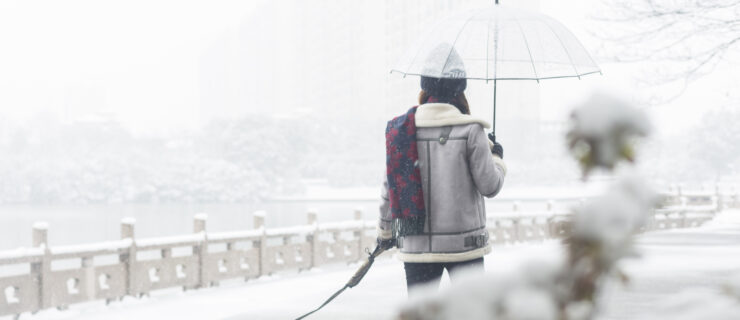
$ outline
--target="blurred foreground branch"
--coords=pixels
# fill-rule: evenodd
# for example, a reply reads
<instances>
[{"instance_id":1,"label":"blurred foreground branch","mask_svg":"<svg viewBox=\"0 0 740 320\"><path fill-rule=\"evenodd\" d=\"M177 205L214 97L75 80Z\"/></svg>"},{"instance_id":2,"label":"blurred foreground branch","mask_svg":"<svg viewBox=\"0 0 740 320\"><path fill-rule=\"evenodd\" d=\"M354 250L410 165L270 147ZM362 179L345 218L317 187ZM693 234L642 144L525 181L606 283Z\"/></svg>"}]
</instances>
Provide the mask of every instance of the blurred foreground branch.
<instances>
[{"instance_id":1,"label":"blurred foreground branch","mask_svg":"<svg viewBox=\"0 0 740 320\"><path fill-rule=\"evenodd\" d=\"M617 180L606 193L574 209L573 219L570 223L570 233L564 244L564 254L556 261L541 261L527 264L512 274L471 278L466 282L455 283L444 293L420 298L409 303L401 310L398 318L404 320L438 319L581 320L594 319L600 314L599 301L604 282L615 275L624 281L629 278L617 269L617 261L637 254L631 238L643 228L648 216L658 203L658 199L640 176L628 170L628 174L620 174ZM635 138L647 135L649 126L644 114L637 109L615 98L603 95L596 95L585 104L575 109L568 137L573 155L581 164L585 177L596 169L615 170L620 164L631 163L634 159L631 142Z\"/></svg>"}]
</instances>

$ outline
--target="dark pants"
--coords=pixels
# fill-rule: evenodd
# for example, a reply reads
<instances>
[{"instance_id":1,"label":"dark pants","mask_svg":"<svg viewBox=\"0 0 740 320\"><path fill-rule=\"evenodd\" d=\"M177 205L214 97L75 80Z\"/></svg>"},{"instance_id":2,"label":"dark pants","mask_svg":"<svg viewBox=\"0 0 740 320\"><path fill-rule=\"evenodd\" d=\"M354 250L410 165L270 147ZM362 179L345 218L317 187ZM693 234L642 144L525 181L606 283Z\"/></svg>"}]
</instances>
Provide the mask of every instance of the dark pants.
<instances>
[{"instance_id":1,"label":"dark pants","mask_svg":"<svg viewBox=\"0 0 740 320\"><path fill-rule=\"evenodd\" d=\"M448 273L450 276L451 280L455 279L460 269L473 270L482 273L484 272L484 260L482 256L481 258L459 262L435 263L404 263L405 274L406 274L407 289L409 293L419 285L430 284L439 285L444 269L447 269Z\"/></svg>"}]
</instances>

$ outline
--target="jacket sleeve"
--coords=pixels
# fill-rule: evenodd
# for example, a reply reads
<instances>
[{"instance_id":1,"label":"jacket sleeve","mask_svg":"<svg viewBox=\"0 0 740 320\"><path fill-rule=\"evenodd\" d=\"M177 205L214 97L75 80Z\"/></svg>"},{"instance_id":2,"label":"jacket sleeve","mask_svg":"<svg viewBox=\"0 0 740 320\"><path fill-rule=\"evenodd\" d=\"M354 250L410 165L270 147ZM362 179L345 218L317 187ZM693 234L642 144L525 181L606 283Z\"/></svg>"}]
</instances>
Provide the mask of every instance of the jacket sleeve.
<instances>
[{"instance_id":1,"label":"jacket sleeve","mask_svg":"<svg viewBox=\"0 0 740 320\"><path fill-rule=\"evenodd\" d=\"M389 194L388 189L387 176L384 176L383 181L381 195L381 204L379 208L379 221L377 230L378 234L378 238L385 239L392 239L392 221L390 207Z\"/></svg>"},{"instance_id":2,"label":"jacket sleeve","mask_svg":"<svg viewBox=\"0 0 740 320\"><path fill-rule=\"evenodd\" d=\"M470 172L474 182L479 192L486 197L493 197L501 190L506 172L506 167L503 161L497 156L491 153L489 141L480 125L473 125L467 139L467 155Z\"/></svg>"}]
</instances>

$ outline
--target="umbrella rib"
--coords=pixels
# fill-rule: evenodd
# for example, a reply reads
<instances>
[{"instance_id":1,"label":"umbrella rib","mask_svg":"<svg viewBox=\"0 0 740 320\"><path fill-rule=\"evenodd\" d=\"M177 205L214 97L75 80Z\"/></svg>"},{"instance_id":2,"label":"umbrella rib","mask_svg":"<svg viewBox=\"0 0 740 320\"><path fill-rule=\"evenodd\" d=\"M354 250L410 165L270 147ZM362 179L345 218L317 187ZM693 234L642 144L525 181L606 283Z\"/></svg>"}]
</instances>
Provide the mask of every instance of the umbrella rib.
<instances>
[{"instance_id":1,"label":"umbrella rib","mask_svg":"<svg viewBox=\"0 0 740 320\"><path fill-rule=\"evenodd\" d=\"M535 77L536 80L539 81L539 78L535 67L534 62L529 45L528 44L527 38L520 23L519 23L518 19L514 19L514 20L517 24L522 34L523 39L525 43L526 48L527 48L533 70Z\"/></svg>"},{"instance_id":2,"label":"umbrella rib","mask_svg":"<svg viewBox=\"0 0 740 320\"><path fill-rule=\"evenodd\" d=\"M440 71L440 78L441 78L448 63L452 52L460 35L471 20L480 13L476 14L473 14L468 18L460 29L455 38L455 39L452 44L446 60L445 63Z\"/></svg>"},{"instance_id":3,"label":"umbrella rib","mask_svg":"<svg viewBox=\"0 0 740 320\"><path fill-rule=\"evenodd\" d=\"M601 73L600 67L598 67L598 65L591 56L590 54L579 40L576 37L576 40L578 44L582 49L582 50L586 55L590 61L592 65L596 67L599 71L586 73L585 75L598 72L599 73ZM566 27L562 26L566 31L571 32ZM550 21L554 21L555 23L559 23L558 21L554 19ZM559 36L557 40L560 40ZM562 45L562 40L561 43Z\"/></svg>"},{"instance_id":4,"label":"umbrella rib","mask_svg":"<svg viewBox=\"0 0 740 320\"><path fill-rule=\"evenodd\" d=\"M574 70L576 75L580 74L579 73L577 68L570 54L568 49L563 42L559 36L553 29L552 25L549 24L546 19L542 19L543 23L548 27L547 29L557 38L563 48L563 49L568 57L571 64ZM578 77L580 80L580 75Z\"/></svg>"}]
</instances>

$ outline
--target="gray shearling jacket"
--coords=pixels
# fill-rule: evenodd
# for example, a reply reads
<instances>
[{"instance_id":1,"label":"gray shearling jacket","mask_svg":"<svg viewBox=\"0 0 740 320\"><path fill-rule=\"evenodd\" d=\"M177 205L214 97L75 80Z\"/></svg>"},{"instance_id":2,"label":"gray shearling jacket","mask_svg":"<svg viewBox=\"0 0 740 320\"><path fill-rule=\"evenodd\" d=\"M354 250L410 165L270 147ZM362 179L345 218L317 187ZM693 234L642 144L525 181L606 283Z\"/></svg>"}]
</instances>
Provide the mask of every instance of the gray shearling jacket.
<instances>
[{"instance_id":1,"label":"gray shearling jacket","mask_svg":"<svg viewBox=\"0 0 740 320\"><path fill-rule=\"evenodd\" d=\"M491 126L484 121L474 117L460 113L454 106L444 103L430 103L419 106L416 112L417 143L423 192L427 217L423 234L400 237L398 241L399 251L399 259L405 262L451 262L464 261L481 257L490 252L486 227L486 215L484 197L493 197L501 190L506 171L506 167L502 160L490 152L491 145L483 130ZM384 181L381 197L380 214L378 229L379 237L385 239L392 237L392 222L389 206L387 181Z\"/></svg>"}]
</instances>

